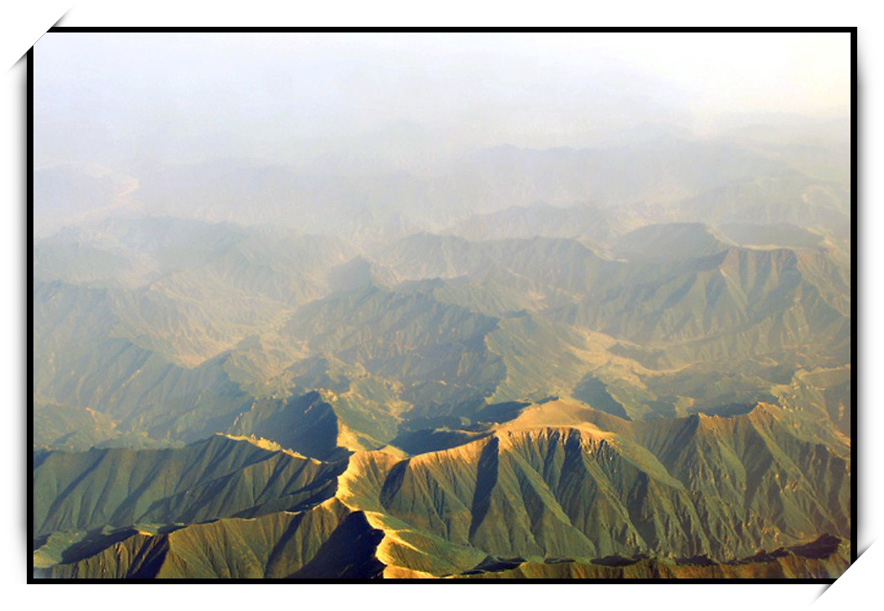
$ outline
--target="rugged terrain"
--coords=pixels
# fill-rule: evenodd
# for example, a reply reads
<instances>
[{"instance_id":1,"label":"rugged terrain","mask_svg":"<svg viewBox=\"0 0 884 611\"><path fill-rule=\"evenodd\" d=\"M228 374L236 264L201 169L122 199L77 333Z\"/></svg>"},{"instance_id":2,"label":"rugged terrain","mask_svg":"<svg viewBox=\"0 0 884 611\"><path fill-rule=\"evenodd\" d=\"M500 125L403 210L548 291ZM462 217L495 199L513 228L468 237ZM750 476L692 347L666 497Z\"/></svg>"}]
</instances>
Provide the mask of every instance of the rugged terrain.
<instances>
[{"instance_id":1,"label":"rugged terrain","mask_svg":"<svg viewBox=\"0 0 884 611\"><path fill-rule=\"evenodd\" d=\"M850 561L852 366L850 193L830 145L751 143L737 135L701 140L666 133L655 138L580 149L487 148L417 172L280 166L233 160L150 166L133 175L68 166L37 172L38 195L53 225L34 244L34 517L34 565L37 576L56 578L759 578L836 577ZM80 193L68 218L57 200L72 190Z\"/></svg>"}]
</instances>

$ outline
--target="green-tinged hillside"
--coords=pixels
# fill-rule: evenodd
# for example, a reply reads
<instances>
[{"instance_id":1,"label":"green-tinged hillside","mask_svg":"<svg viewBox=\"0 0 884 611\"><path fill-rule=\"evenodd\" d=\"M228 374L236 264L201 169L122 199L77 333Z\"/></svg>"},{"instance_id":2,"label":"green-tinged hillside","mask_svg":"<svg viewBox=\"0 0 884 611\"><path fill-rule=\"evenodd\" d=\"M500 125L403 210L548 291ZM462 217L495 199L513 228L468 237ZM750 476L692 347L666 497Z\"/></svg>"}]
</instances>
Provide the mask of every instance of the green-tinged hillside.
<instances>
[{"instance_id":1,"label":"green-tinged hillside","mask_svg":"<svg viewBox=\"0 0 884 611\"><path fill-rule=\"evenodd\" d=\"M492 281L533 296L551 299L561 294L572 295L585 293L601 283L620 277L625 272L622 264L604 259L577 240L560 238L545 238L488 240L472 242L462 238L421 233L402 239L375 253L376 261L392 270L401 281L434 278L452 278L466 276L482 284Z\"/></svg>"},{"instance_id":2,"label":"green-tinged hillside","mask_svg":"<svg viewBox=\"0 0 884 611\"><path fill-rule=\"evenodd\" d=\"M849 271L822 249L742 248L728 243L701 224L672 224L643 227L622 238L612 249L624 260L604 259L574 240L544 238L471 242L458 238L421 234L402 240L377 255L377 260L403 279L444 278L450 282L423 286L439 298L503 317L522 311L537 312L557 321L639 344L648 353L635 355L644 365L663 369L712 360L726 360L772 354L794 354L792 364L833 366L845 363L849 352Z\"/></svg>"},{"instance_id":3,"label":"green-tinged hillside","mask_svg":"<svg viewBox=\"0 0 884 611\"><path fill-rule=\"evenodd\" d=\"M58 281L95 288L107 288L107 305L115 320L115 332L177 364L192 367L236 346L243 338L277 328L297 305L329 293L339 282L337 269L346 266L354 251L336 239L316 236L288 236L269 230L247 230L226 224L212 224L172 219L117 220L103 222L94 229L72 229L35 245L36 278L45 282Z\"/></svg>"},{"instance_id":4,"label":"green-tinged hillside","mask_svg":"<svg viewBox=\"0 0 884 611\"><path fill-rule=\"evenodd\" d=\"M497 327L497 320L460 307L441 303L424 293L401 293L370 287L306 305L290 321L284 331L297 340L304 341L312 352L331 354L347 363L361 365L372 375L399 381L403 384L402 398L426 410L434 410L443 415L459 404L479 400L491 394L503 371L499 358L489 352L484 338Z\"/></svg>"},{"instance_id":5,"label":"green-tinged hillside","mask_svg":"<svg viewBox=\"0 0 884 611\"><path fill-rule=\"evenodd\" d=\"M848 451L833 452L824 446L793 436L775 408L761 406L749 414L730 418L696 416L637 424L563 402L551 402L525 409L520 416L475 441L450 439L455 447L400 459L386 452L357 453L351 459L338 493L345 502L366 511L372 524L394 534L381 545L386 564L438 575L468 571L475 557L464 550L475 549L498 557L593 558L615 554L647 553L685 557L704 554L721 562L753 554L759 547L772 548L804 542L826 532L849 535L850 495ZM431 547L415 546L415 540L435 541Z\"/></svg>"},{"instance_id":6,"label":"green-tinged hillside","mask_svg":"<svg viewBox=\"0 0 884 611\"><path fill-rule=\"evenodd\" d=\"M625 341L553 318L563 316L519 311L492 317L444 300L456 295L443 280L392 290L371 286L315 301L300 308L280 330L246 338L233 349L194 368L180 367L118 335L106 289L86 289L58 283L38 284L36 306L42 318L36 337L37 445L77 450L88 446L187 442L216 431L266 436L307 455L328 458L340 447L371 450L389 442L404 431L481 422L476 411L497 403L540 399L549 395L573 396L594 407L632 419L700 413L726 413L758 401L777 402L777 389L800 370L840 363L818 331L814 342L795 350L790 347L809 331L796 320L821 312L833 317L835 338L845 335L848 323L819 299L817 309L807 313L800 302L781 294L782 282L759 279L749 286L759 296L769 295L770 309L788 301L792 306L778 328L769 318L738 332L676 343L660 340L654 350L639 341ZM821 384L818 392L802 394L806 410L827 409L845 431L849 395ZM681 307L688 321L692 307L719 307L686 297L661 309L670 320ZM663 319L636 316L636 323L659 334ZM655 369L705 358L703 362L671 370ZM322 406L308 411L313 399L302 399L314 391ZM473 286L474 295L494 294L494 288ZM748 313L763 308L758 299L744 307ZM686 321L683 333L704 324ZM777 289L757 287L772 281Z\"/></svg>"},{"instance_id":7,"label":"green-tinged hillside","mask_svg":"<svg viewBox=\"0 0 884 611\"><path fill-rule=\"evenodd\" d=\"M194 578L240 579L357 578L365 579L379 576L384 566L372 555L382 534L370 528L362 513L352 511L334 498L301 513L279 512L248 520L229 518L208 523L186 526L165 534L151 534L138 531L102 550L79 561L57 565L38 571L38 576L52 578L155 578L159 579Z\"/></svg>"},{"instance_id":8,"label":"green-tinged hillside","mask_svg":"<svg viewBox=\"0 0 884 611\"><path fill-rule=\"evenodd\" d=\"M713 229L694 223L652 225L635 229L605 247L622 258L609 259L574 239L544 237L470 241L458 237L416 234L348 259L356 250L337 239L166 218L108 220L92 228L71 229L39 243L35 292L35 391L38 446L73 449L106 444L143 446L187 442L218 431L255 432L242 427L277 414L267 427L306 425L285 405L310 392L319 392L334 412L314 421L326 423L324 458L334 448L369 449L389 442L402 432L475 423L474 412L489 404L569 395L631 419L730 410L759 400L773 401L773 389L800 370L844 366L849 358L849 272L824 249L738 247L726 244ZM827 402L825 397L812 395L814 406Z\"/></svg>"},{"instance_id":9,"label":"green-tinged hillside","mask_svg":"<svg viewBox=\"0 0 884 611\"><path fill-rule=\"evenodd\" d=\"M218 436L178 449L144 450L108 449L77 453L52 452L42 458L33 475L35 534L94 529L107 526L120 527L141 523L191 523L232 516L252 517L281 510L295 510L313 505L332 496L336 488L336 477L344 467L335 463L324 463L292 453L266 441Z\"/></svg>"},{"instance_id":10,"label":"green-tinged hillside","mask_svg":"<svg viewBox=\"0 0 884 611\"><path fill-rule=\"evenodd\" d=\"M726 239L717 235L707 226L700 223L660 223L640 227L619 238L612 247L612 253L619 258L635 261L663 261L670 265L677 264L685 260L714 255L727 250L730 245Z\"/></svg>"},{"instance_id":11,"label":"green-tinged hillside","mask_svg":"<svg viewBox=\"0 0 884 611\"><path fill-rule=\"evenodd\" d=\"M41 575L55 577L269 577L414 576L555 576L692 577L831 575L843 570L844 552L825 551L797 547L827 532L846 537L850 529L849 454L793 435L779 408L760 406L748 414L726 418L701 416L637 423L562 400L532 406L514 405L516 416L489 426L485 434L411 437L411 455L396 450L362 451L333 464L300 457L269 441L219 436L179 449L144 451L111 450L41 455L35 470L35 505L38 509L35 561Z\"/></svg>"},{"instance_id":12,"label":"green-tinged hillside","mask_svg":"<svg viewBox=\"0 0 884 611\"><path fill-rule=\"evenodd\" d=\"M116 326L118 320L110 305L107 289L89 289L55 282L35 284L34 373L35 418L41 418L41 405L69 406L73 410L91 410L112 419L111 434L139 432L158 440L192 440L226 428L250 400L228 376L219 360L211 361L192 369L177 365L119 335ZM62 442L64 435L80 429L63 430L53 443ZM102 423L95 434L109 428ZM46 437L48 432L41 430L38 436ZM79 421L88 421L81 412Z\"/></svg>"},{"instance_id":13,"label":"green-tinged hillside","mask_svg":"<svg viewBox=\"0 0 884 611\"><path fill-rule=\"evenodd\" d=\"M664 368L706 360L723 360L777 352L811 353L822 360L829 356L829 363L843 362L849 351L849 319L824 299L816 285L807 279L796 253L787 249L761 250L730 248L716 255L695 258L661 273L656 280L621 285L601 293L590 293L579 302L550 311L548 315L557 320L635 342L646 351L658 350L660 355L653 359L638 358L650 366Z\"/></svg>"},{"instance_id":14,"label":"green-tinged hillside","mask_svg":"<svg viewBox=\"0 0 884 611\"><path fill-rule=\"evenodd\" d=\"M240 414L230 428L233 434L254 434L268 439L285 447L312 457L324 459L339 457L346 450L338 445L343 426L333 407L321 397L319 393L312 391L304 395L287 399L259 399L252 404L249 410Z\"/></svg>"}]
</instances>

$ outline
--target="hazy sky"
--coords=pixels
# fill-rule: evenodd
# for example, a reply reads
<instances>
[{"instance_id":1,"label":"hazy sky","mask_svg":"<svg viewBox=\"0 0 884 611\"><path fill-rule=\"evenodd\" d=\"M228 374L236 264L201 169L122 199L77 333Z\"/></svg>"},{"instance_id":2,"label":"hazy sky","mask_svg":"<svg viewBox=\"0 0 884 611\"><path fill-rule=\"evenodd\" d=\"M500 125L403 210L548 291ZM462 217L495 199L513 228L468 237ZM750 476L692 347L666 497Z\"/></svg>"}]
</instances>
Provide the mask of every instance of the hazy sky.
<instances>
[{"instance_id":1,"label":"hazy sky","mask_svg":"<svg viewBox=\"0 0 884 611\"><path fill-rule=\"evenodd\" d=\"M263 144L303 139L334 138L378 130L400 121L461 134L465 140L540 146L577 145L584 134L651 122L685 124L713 113L769 111L832 116L845 113L849 104L849 34L509 34L86 34L49 33L35 46L35 139L38 163L52 163L74 156L118 156L129 152L162 158L186 158L205 153L254 155L270 149Z\"/></svg>"}]
</instances>

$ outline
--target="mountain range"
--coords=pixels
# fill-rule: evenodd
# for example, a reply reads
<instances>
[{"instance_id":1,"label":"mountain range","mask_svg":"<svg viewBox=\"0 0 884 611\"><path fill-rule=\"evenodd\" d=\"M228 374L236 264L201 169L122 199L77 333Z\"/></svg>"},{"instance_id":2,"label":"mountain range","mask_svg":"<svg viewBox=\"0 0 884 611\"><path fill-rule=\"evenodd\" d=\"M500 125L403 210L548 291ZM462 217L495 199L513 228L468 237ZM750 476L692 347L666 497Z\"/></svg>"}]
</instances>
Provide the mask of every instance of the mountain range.
<instances>
[{"instance_id":1,"label":"mountain range","mask_svg":"<svg viewBox=\"0 0 884 611\"><path fill-rule=\"evenodd\" d=\"M48 221L34 244L33 321L33 564L36 578L578 578L826 578L839 576L850 562L853 348L850 188L829 147L778 146L760 130L701 140L670 132L579 148L530 149L504 146L469 151L394 171L370 164L359 171L336 163L280 165L233 159L110 170L71 165L40 170L35 194Z\"/></svg>"}]
</instances>

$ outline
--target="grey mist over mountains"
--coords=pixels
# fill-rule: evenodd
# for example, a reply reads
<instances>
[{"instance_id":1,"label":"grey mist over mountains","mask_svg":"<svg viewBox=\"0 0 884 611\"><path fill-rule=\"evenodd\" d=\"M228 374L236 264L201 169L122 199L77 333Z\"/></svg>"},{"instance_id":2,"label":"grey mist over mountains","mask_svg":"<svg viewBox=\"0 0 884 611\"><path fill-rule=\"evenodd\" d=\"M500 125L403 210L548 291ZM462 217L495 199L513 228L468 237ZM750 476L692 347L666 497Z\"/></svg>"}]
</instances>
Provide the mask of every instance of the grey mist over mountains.
<instances>
[{"instance_id":1,"label":"grey mist over mountains","mask_svg":"<svg viewBox=\"0 0 884 611\"><path fill-rule=\"evenodd\" d=\"M708 156L720 167L729 148L746 148L821 178L847 181L848 135L848 37L839 35L667 34L349 34L157 34L143 37L111 33L88 36L56 34L37 46L35 93L35 157L39 175L35 230L41 237L89 211L115 208L153 215L189 215L206 220L298 224L284 209L254 216L255 206L245 199L210 213L196 193L180 194L174 203L153 201L144 190L133 196L135 185L167 184L169 173L193 176L189 190L217 182L212 174L241 174L250 187L260 180L249 173L285 174L298 190L373 211L376 200L422 229L439 230L451 220L512 205L649 204L697 192L668 173L683 172ZM590 161L589 172L617 172L620 183L655 182L656 189L610 192L607 177L587 176L579 155L607 158ZM73 193L73 201L58 202L58 189ZM751 174L743 166L731 170L737 179ZM562 180L569 184L554 188L536 182ZM436 208L431 219L411 208ZM499 181L515 182L509 190L498 194ZM339 186L343 193L329 193L327 182ZM515 176L500 176L500 163ZM337 231L332 221L321 233Z\"/></svg>"},{"instance_id":2,"label":"grey mist over mountains","mask_svg":"<svg viewBox=\"0 0 884 611\"><path fill-rule=\"evenodd\" d=\"M428 133L407 133L405 125L442 137L425 149L446 143L455 147L510 145L532 148L583 147L623 130L651 124L702 132L740 114L744 122L761 113L797 114L831 118L848 115L848 37L841 35L663 34L384 34L240 34L235 37L216 34L158 34L142 37L109 33L83 37L68 33L46 38L36 49L42 66L36 77L37 166L103 156L106 161L196 161L222 156L278 160L283 152L293 161L323 145L336 149L355 138L391 131L402 138L424 139Z\"/></svg>"},{"instance_id":3,"label":"grey mist over mountains","mask_svg":"<svg viewBox=\"0 0 884 611\"><path fill-rule=\"evenodd\" d=\"M849 563L852 404L849 36L836 34L51 34L35 48L34 439L34 566L40 577L169 578L778 578L837 577Z\"/></svg>"}]
</instances>

